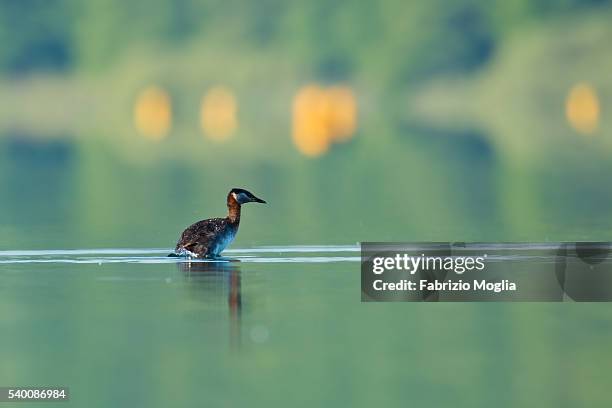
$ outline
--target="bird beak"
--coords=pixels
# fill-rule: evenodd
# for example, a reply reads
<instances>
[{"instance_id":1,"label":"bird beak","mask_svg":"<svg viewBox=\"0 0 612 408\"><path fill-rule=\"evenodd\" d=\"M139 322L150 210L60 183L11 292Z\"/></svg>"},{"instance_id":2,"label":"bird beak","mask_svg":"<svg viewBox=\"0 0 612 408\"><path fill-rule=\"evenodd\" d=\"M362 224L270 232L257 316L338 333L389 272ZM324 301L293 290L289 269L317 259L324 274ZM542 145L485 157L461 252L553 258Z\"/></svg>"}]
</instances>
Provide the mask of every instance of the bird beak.
<instances>
[{"instance_id":1,"label":"bird beak","mask_svg":"<svg viewBox=\"0 0 612 408\"><path fill-rule=\"evenodd\" d=\"M266 201L263 200L254 196L254 198L250 201L254 202L267 204Z\"/></svg>"}]
</instances>

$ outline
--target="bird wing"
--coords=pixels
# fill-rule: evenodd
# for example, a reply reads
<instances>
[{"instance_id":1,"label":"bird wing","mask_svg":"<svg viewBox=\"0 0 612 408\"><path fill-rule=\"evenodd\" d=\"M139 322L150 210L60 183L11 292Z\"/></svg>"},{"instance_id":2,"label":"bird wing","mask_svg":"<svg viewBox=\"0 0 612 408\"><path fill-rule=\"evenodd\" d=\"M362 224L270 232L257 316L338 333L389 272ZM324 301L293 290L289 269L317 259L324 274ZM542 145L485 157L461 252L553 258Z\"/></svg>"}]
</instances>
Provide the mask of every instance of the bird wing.
<instances>
[{"instance_id":1,"label":"bird wing","mask_svg":"<svg viewBox=\"0 0 612 408\"><path fill-rule=\"evenodd\" d=\"M183 232L179 241L177 244L177 249L182 248L189 250L198 245L202 245L208 247L214 240L220 231L225 228L225 220L221 218L215 218L200 221L195 223L189 227Z\"/></svg>"}]
</instances>

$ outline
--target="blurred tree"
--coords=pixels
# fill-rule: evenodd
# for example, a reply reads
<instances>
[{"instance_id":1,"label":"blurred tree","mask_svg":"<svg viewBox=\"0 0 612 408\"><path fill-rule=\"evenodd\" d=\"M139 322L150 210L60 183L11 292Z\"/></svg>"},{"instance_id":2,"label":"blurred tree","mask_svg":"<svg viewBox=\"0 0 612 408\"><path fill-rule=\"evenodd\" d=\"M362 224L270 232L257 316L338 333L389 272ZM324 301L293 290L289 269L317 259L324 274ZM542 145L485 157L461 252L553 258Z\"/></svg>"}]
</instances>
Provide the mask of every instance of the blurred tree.
<instances>
[{"instance_id":1,"label":"blurred tree","mask_svg":"<svg viewBox=\"0 0 612 408\"><path fill-rule=\"evenodd\" d=\"M0 5L0 39L3 45L0 51L0 69L12 75L24 74L36 70L51 70L60 71L69 69L74 61L73 35L72 30L72 8L67 6L69 0L1 0Z\"/></svg>"},{"instance_id":2,"label":"blurred tree","mask_svg":"<svg viewBox=\"0 0 612 408\"><path fill-rule=\"evenodd\" d=\"M599 5L609 3L609 0L537 0L531 2L531 11L537 16L546 16L554 13L575 11L576 10L588 8Z\"/></svg>"},{"instance_id":3,"label":"blurred tree","mask_svg":"<svg viewBox=\"0 0 612 408\"><path fill-rule=\"evenodd\" d=\"M425 21L430 27L428 31L423 31L423 38L406 51L407 57L400 63L399 78L401 82L417 80L442 73L469 71L485 63L493 53L495 42L494 32L480 3L469 1L450 3L442 1L437 4L434 14L429 14L429 19Z\"/></svg>"},{"instance_id":4,"label":"blurred tree","mask_svg":"<svg viewBox=\"0 0 612 408\"><path fill-rule=\"evenodd\" d=\"M281 19L288 6L285 2L277 0L262 0L255 2L245 2L246 9L247 35L257 45L268 45L277 38L279 32Z\"/></svg>"},{"instance_id":5,"label":"blurred tree","mask_svg":"<svg viewBox=\"0 0 612 408\"><path fill-rule=\"evenodd\" d=\"M232 55L237 61L241 58L251 58L264 46L270 54L291 60L299 74L330 82L352 80L358 77L376 82L392 89L442 73L463 72L475 69L487 62L495 49L496 43L527 21L545 19L551 16L599 6L610 0L513 0L509 1L459 0L451 2L440 0L407 2L402 0L382 0L375 2L360 2L352 0L297 0L289 2L278 0L151 0L145 1L99 0L0 0L0 39L4 41L0 54L0 70L13 74L44 70L66 70L75 65L79 69L102 69L119 61L123 55L137 50L144 56L170 49L178 53L192 43L217 46L217 53Z\"/></svg>"},{"instance_id":6,"label":"blurred tree","mask_svg":"<svg viewBox=\"0 0 612 408\"><path fill-rule=\"evenodd\" d=\"M130 34L133 30L133 26L125 18L121 1L113 0L89 0L85 2L75 3L77 16L75 24L75 39L79 62L80 66L85 68L100 67L107 65L130 40Z\"/></svg>"}]
</instances>

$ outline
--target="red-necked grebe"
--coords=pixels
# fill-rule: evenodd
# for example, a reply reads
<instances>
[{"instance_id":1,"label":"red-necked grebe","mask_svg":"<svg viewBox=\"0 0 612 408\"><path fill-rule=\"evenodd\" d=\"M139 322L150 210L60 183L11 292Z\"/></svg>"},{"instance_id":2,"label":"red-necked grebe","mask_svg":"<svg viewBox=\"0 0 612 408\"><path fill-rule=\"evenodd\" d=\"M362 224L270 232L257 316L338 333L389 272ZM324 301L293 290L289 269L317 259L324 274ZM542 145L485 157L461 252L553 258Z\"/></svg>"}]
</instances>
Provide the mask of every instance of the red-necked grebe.
<instances>
[{"instance_id":1,"label":"red-necked grebe","mask_svg":"<svg viewBox=\"0 0 612 408\"><path fill-rule=\"evenodd\" d=\"M226 218L215 218L198 221L184 230L175 248L175 255L203 258L213 258L218 256L233 240L237 232L240 223L241 205L249 202L266 203L266 201L258 198L247 190L237 188L233 188L229 193L227 197L228 215Z\"/></svg>"}]
</instances>

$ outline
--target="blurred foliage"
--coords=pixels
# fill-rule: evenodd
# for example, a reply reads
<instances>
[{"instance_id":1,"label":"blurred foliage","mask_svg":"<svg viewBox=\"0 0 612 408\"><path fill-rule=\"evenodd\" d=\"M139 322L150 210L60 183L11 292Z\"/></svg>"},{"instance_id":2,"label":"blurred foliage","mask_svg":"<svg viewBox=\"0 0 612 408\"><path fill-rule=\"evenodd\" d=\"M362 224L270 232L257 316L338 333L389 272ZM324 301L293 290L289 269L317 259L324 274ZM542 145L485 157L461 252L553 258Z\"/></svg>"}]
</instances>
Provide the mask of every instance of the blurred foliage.
<instances>
[{"instance_id":1,"label":"blurred foliage","mask_svg":"<svg viewBox=\"0 0 612 408\"><path fill-rule=\"evenodd\" d=\"M0 4L0 39L3 45L0 51L0 66L5 73L12 75L24 74L39 70L69 70L79 63L75 48L76 41L73 26L76 9L74 5L67 0L34 0L30 1L10 0L3 0Z\"/></svg>"},{"instance_id":2,"label":"blurred foliage","mask_svg":"<svg viewBox=\"0 0 612 408\"><path fill-rule=\"evenodd\" d=\"M399 1L187 1L50 0L44 1L0 1L0 35L6 46L0 50L0 127L0 188L10 199L2 207L0 243L7 247L72 245L167 245L175 239L176 229L204 216L225 213L223 197L230 186L247 186L274 204L274 211L255 210L258 217L248 217L236 246L270 243L350 243L360 240L487 240L604 239L610 227L612 196L600 188L610 168L611 139L603 137L611 122L606 103L612 93L609 9L604 1ZM292 112L300 91L311 86L329 90L339 86L350 90L350 103L333 103L317 96ZM317 160L305 160L304 145L291 141L305 128L310 134L314 126L322 137L324 150L308 150ZM571 88L586 81L596 96L574 100L570 124L564 115ZM349 128L350 140L326 151L340 123ZM574 130L576 118L594 130L587 137ZM228 90L226 97L206 99L215 88ZM143 98L153 86L161 93ZM267 228L282 219L283 228Z\"/></svg>"},{"instance_id":3,"label":"blurred foliage","mask_svg":"<svg viewBox=\"0 0 612 408\"><path fill-rule=\"evenodd\" d=\"M270 0L257 1L237 0L222 2L211 0L157 0L128 2L117 0L2 0L0 4L0 37L4 40L0 55L0 66L5 73L13 75L43 70L100 70L112 65L117 59L139 46L152 50L167 50L223 39L223 47L232 48L243 42L245 47L273 49L280 55L291 55L308 64L311 74L329 80L345 80L365 70L373 70L374 75L386 77L388 87L403 81L412 81L442 72L470 70L481 65L491 57L499 40L518 26L530 21L540 21L552 16L574 13L599 6L606 1L551 0L479 1L475 0L414 2L387 0L376 2L327 1L323 0L289 2Z\"/></svg>"},{"instance_id":4,"label":"blurred foliage","mask_svg":"<svg viewBox=\"0 0 612 408\"><path fill-rule=\"evenodd\" d=\"M0 39L4 39L0 55L0 126L4 131L23 130L36 135L63 134L103 138L137 160L148 155L147 149L155 149L139 138L133 115L139 95L153 85L169 96L171 120L163 141L170 144L185 157L206 154L216 157L219 151L202 141L202 102L205 94L216 87L231 89L235 102L232 135L223 151L281 159L277 152L290 150L291 102L304 84L350 86L357 103L358 132L369 134L384 120L415 120L415 112L436 125L445 122L468 129L478 128L498 146L536 144L521 138L529 132L501 129L509 123L541 126L550 135L568 130L565 119L558 119L567 90L578 82L605 75L606 69L592 69L579 61L599 63L606 58L606 46L612 34L606 27L611 14L608 1L543 0L485 1L478 0L405 2L400 0L373 2L339 1L264 1L160 0L125 2L114 0L4 0L0 2ZM605 106L606 92L601 92L602 123L606 121ZM465 81L456 83L436 82L451 78ZM592 83L598 95L603 83ZM423 94L432 102L423 104Z\"/></svg>"}]
</instances>

